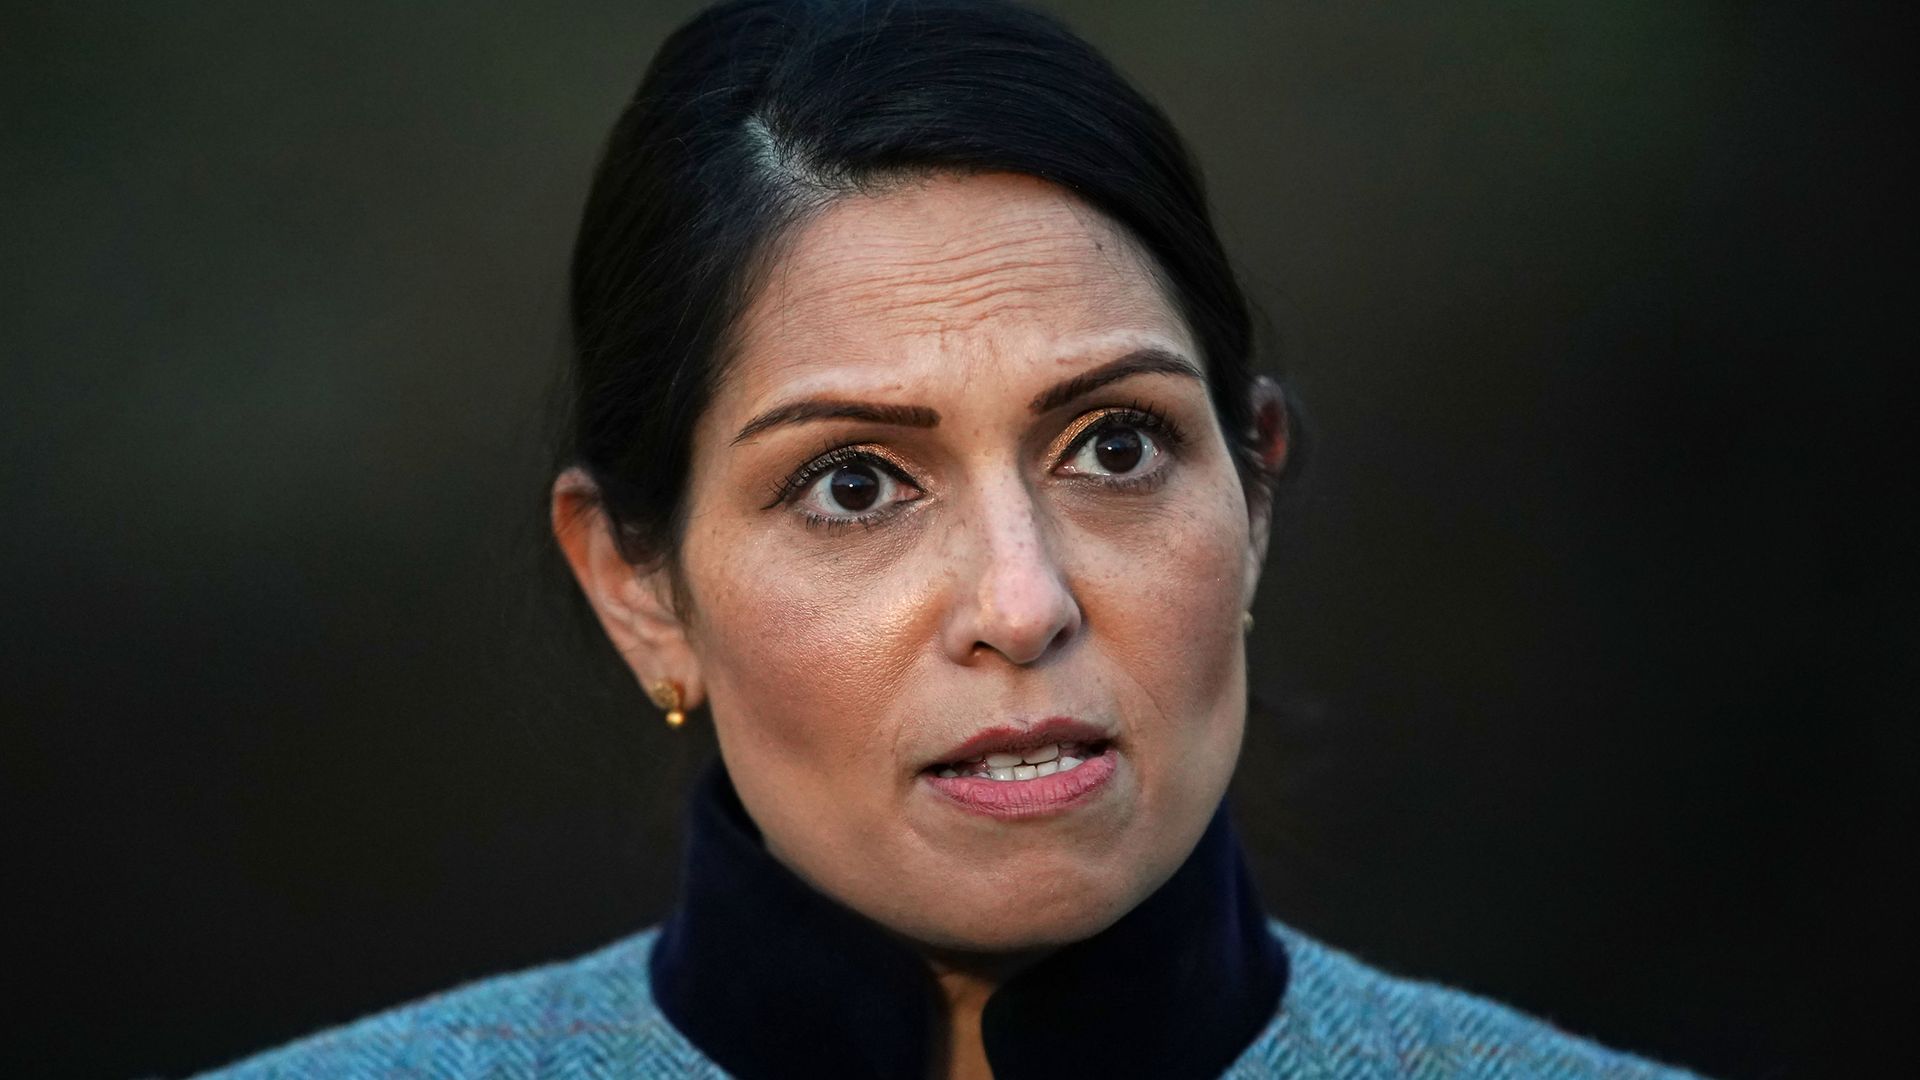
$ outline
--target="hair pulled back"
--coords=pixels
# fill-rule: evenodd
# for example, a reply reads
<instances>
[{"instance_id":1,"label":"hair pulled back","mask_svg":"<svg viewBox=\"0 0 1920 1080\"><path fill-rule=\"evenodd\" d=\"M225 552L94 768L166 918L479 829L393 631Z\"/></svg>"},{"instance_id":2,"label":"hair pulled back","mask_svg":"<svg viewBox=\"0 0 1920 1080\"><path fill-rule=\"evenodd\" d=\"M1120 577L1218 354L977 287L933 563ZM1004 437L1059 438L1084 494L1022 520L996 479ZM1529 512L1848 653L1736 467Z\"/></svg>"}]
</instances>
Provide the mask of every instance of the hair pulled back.
<instances>
[{"instance_id":1,"label":"hair pulled back","mask_svg":"<svg viewBox=\"0 0 1920 1080\"><path fill-rule=\"evenodd\" d=\"M1059 185L1122 225L1151 256L1202 352L1211 399L1251 497L1269 495L1251 444L1251 329L1248 307L1212 226L1198 172L1169 121L1085 42L1052 18L1002 0L731 0L703 11L666 40L610 134L588 198L573 254L571 289L573 351L569 411L557 463L589 474L624 556L637 564L673 556L681 532L693 429L725 368L731 327L751 296L760 263L784 231L838 197L933 173L1001 171L1030 175Z\"/></svg>"}]
</instances>

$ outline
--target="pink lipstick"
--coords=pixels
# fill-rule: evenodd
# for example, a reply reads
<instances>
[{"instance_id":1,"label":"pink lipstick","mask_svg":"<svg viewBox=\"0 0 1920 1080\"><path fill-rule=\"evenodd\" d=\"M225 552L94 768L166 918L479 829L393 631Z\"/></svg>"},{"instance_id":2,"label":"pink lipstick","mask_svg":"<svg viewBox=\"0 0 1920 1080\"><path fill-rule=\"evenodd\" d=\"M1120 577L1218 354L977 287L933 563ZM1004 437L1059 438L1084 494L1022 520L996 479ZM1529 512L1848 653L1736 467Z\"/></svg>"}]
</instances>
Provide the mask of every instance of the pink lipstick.
<instances>
[{"instance_id":1,"label":"pink lipstick","mask_svg":"<svg viewBox=\"0 0 1920 1080\"><path fill-rule=\"evenodd\" d=\"M1001 819L1019 819L1051 814L1084 802L1102 790L1118 768L1118 758L1110 737L1098 727L1063 717L1053 717L1028 727L1002 727L983 732L957 746L920 774L935 790L964 809Z\"/></svg>"}]
</instances>

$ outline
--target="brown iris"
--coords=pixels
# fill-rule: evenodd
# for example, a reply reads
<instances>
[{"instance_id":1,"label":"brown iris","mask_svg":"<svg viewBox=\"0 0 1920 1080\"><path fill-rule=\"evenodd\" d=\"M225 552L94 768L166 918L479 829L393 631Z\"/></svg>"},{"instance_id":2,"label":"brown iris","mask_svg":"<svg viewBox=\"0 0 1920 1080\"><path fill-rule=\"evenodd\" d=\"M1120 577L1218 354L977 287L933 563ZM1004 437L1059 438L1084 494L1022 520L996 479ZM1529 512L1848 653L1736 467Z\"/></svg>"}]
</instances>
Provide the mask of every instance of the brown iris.
<instances>
[{"instance_id":1,"label":"brown iris","mask_svg":"<svg viewBox=\"0 0 1920 1080\"><path fill-rule=\"evenodd\" d=\"M1144 444L1139 432L1124 427L1098 435L1094 445L1095 456L1103 468L1116 473L1124 473L1130 471L1138 465L1144 452Z\"/></svg>"},{"instance_id":2,"label":"brown iris","mask_svg":"<svg viewBox=\"0 0 1920 1080\"><path fill-rule=\"evenodd\" d=\"M850 512L859 512L870 508L876 500L881 485L873 467L864 464L852 463L837 468L829 480L829 491L834 502L841 508Z\"/></svg>"}]
</instances>

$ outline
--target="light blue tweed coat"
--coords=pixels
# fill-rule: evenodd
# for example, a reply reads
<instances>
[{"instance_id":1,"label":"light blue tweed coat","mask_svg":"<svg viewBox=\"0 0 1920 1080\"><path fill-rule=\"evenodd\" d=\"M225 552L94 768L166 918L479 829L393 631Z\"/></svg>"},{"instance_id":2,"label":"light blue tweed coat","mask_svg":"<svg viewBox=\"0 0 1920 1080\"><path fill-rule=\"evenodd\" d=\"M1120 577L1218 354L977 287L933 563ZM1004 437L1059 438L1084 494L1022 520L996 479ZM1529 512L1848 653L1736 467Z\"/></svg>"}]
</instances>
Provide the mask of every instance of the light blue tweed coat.
<instances>
[{"instance_id":1,"label":"light blue tweed coat","mask_svg":"<svg viewBox=\"0 0 1920 1080\"><path fill-rule=\"evenodd\" d=\"M472 983L314 1036L207 1075L218 1080L410 1080L414 1078L707 1078L727 1076L672 1026L653 1001L647 959L659 933L654 928L577 959ZM1373 1080L1377 1078L1470 1078L1474 1080L1683 1080L1692 1074L1597 1045L1502 1005L1448 987L1388 975L1278 922L1269 923L1289 953L1290 977L1274 1019L1224 1075L1235 1080L1284 1077L1299 1080Z\"/></svg>"}]
</instances>

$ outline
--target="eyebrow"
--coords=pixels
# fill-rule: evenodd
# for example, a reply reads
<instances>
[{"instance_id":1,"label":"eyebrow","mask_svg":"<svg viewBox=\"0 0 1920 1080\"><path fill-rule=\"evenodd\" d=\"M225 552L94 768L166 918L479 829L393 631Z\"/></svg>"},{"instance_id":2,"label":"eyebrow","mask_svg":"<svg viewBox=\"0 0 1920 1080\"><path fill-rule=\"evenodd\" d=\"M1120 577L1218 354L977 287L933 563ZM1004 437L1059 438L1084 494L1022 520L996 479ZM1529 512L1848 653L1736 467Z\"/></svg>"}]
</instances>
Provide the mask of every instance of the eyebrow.
<instances>
[{"instance_id":1,"label":"eyebrow","mask_svg":"<svg viewBox=\"0 0 1920 1080\"><path fill-rule=\"evenodd\" d=\"M1163 349L1149 347L1133 351L1115 360L1070 378L1036 396L1028 407L1036 414L1048 412L1110 383L1141 374L1164 374L1185 376L1198 380L1205 378L1195 364L1183 356Z\"/></svg>"},{"instance_id":2,"label":"eyebrow","mask_svg":"<svg viewBox=\"0 0 1920 1080\"><path fill-rule=\"evenodd\" d=\"M861 420L884 424L928 428L937 426L940 417L936 410L920 406L876 404L830 399L812 399L778 406L761 414L747 423L731 442L736 445L767 429L782 425L837 419Z\"/></svg>"},{"instance_id":3,"label":"eyebrow","mask_svg":"<svg viewBox=\"0 0 1920 1080\"><path fill-rule=\"evenodd\" d=\"M735 445L773 427L826 420L846 419L927 429L939 425L939 412L925 406L871 403L839 399L810 399L777 406L751 419L731 441ZM1029 410L1036 414L1046 413L1110 383L1142 374L1165 374L1205 379L1196 365L1185 357L1164 349L1149 347L1132 351L1117 359L1071 377L1036 395L1029 403Z\"/></svg>"}]
</instances>

